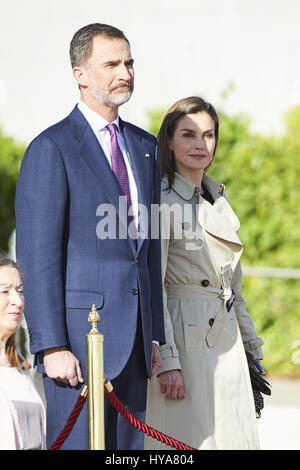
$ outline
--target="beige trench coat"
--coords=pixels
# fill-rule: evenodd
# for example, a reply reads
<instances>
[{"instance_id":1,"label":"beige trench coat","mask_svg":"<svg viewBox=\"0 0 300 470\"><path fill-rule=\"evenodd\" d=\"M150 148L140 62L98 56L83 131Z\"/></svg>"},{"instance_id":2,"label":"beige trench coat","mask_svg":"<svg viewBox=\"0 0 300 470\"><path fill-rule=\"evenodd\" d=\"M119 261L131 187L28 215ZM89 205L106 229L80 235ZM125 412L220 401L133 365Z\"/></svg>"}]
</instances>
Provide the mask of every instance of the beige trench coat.
<instances>
[{"instance_id":1,"label":"beige trench coat","mask_svg":"<svg viewBox=\"0 0 300 470\"><path fill-rule=\"evenodd\" d=\"M163 179L161 204L162 224L162 273L164 281L164 305L166 344L160 347L163 363L160 372L179 368L184 376L185 398L181 400L166 399L160 391L158 378L154 376L148 384L146 423L158 430L197 449L259 449L254 402L245 354L245 350L249 350L258 358L262 358L262 339L258 338L241 292L241 274L240 258L243 247L238 235L239 222L228 202L223 186L205 175L203 181L215 201L212 205L198 194L197 187L176 173L173 187L170 192L163 190L168 186ZM146 450L172 449L151 438L145 437ZM235 301L231 310L227 312L226 303L234 290Z\"/></svg>"}]
</instances>

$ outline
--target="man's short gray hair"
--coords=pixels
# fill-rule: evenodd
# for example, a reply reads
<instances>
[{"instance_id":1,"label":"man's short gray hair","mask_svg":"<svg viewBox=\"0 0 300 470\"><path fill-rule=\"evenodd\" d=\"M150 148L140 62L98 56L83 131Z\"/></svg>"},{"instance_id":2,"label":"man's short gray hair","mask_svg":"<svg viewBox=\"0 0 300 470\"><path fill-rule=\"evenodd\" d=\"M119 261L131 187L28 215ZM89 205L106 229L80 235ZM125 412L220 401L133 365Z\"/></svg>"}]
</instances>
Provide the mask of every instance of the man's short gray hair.
<instances>
[{"instance_id":1,"label":"man's short gray hair","mask_svg":"<svg viewBox=\"0 0 300 470\"><path fill-rule=\"evenodd\" d=\"M71 41L69 50L72 69L77 66L81 66L88 60L92 53L93 45L93 38L98 35L113 39L124 39L129 44L128 40L122 31L115 27L109 25L98 23L94 23L83 27L76 32L73 37Z\"/></svg>"}]
</instances>

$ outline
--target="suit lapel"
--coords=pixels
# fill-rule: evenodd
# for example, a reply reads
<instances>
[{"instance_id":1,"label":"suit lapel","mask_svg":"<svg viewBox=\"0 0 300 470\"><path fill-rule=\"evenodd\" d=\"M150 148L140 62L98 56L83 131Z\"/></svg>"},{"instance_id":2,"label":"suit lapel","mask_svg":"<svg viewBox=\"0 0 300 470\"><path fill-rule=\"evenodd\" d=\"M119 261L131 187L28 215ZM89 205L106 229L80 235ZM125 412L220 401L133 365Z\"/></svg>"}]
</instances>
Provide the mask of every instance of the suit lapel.
<instances>
[{"instance_id":1,"label":"suit lapel","mask_svg":"<svg viewBox=\"0 0 300 470\"><path fill-rule=\"evenodd\" d=\"M80 145L79 155L89 169L107 198L114 207L120 219L126 228L127 226L127 220L126 215L119 211L119 196L122 196L121 190L119 185L103 151L92 129L82 114L77 108L77 105L70 116L73 128L73 134Z\"/></svg>"}]
</instances>

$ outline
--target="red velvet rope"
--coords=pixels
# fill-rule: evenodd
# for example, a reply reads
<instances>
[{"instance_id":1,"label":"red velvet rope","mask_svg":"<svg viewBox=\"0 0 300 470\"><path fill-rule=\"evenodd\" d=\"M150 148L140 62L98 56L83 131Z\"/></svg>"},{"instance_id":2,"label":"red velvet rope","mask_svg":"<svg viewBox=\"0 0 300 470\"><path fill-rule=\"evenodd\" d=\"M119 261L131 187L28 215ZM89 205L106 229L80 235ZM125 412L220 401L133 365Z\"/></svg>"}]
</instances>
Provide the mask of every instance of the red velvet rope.
<instances>
[{"instance_id":1,"label":"red velvet rope","mask_svg":"<svg viewBox=\"0 0 300 470\"><path fill-rule=\"evenodd\" d=\"M124 419L136 428L149 436L156 439L165 444L178 450L198 450L194 448L180 442L158 431L142 422L132 415L130 411L124 407L124 406L116 396L112 390L110 393L105 394L107 399L112 405L121 415Z\"/></svg>"},{"instance_id":2,"label":"red velvet rope","mask_svg":"<svg viewBox=\"0 0 300 470\"><path fill-rule=\"evenodd\" d=\"M51 446L49 450L59 450L60 448L68 437L71 432L84 405L86 401L86 396L79 395L79 396L72 411L70 416L66 422L65 427Z\"/></svg>"},{"instance_id":3,"label":"red velvet rope","mask_svg":"<svg viewBox=\"0 0 300 470\"><path fill-rule=\"evenodd\" d=\"M198 450L180 442L158 431L142 422L132 415L132 414L121 402L114 393L112 390L111 392L104 394L113 407L119 412L122 417L139 431L141 431L151 437L165 444L178 450ZM79 396L70 416L67 421L64 428L52 445L49 450L59 450L70 434L86 401L86 396L79 395Z\"/></svg>"}]
</instances>

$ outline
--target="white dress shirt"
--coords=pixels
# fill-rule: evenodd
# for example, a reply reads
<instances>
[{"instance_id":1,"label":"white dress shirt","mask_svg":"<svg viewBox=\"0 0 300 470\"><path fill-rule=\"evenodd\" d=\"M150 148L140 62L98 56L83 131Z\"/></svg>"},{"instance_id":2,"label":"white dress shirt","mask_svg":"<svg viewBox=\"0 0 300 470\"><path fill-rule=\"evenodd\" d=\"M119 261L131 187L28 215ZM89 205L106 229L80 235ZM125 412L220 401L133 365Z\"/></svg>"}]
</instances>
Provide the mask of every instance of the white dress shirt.
<instances>
[{"instance_id":1,"label":"white dress shirt","mask_svg":"<svg viewBox=\"0 0 300 470\"><path fill-rule=\"evenodd\" d=\"M111 145L111 140L109 131L107 126L110 123L104 118L87 106L84 102L80 101L78 104L78 108L82 113L94 132L101 146L111 168L112 168ZM138 226L138 192L132 169L130 156L126 148L124 138L120 130L119 119L118 115L113 123L116 124L117 130L117 139L119 146L124 158L128 176L133 215L136 227Z\"/></svg>"}]
</instances>

